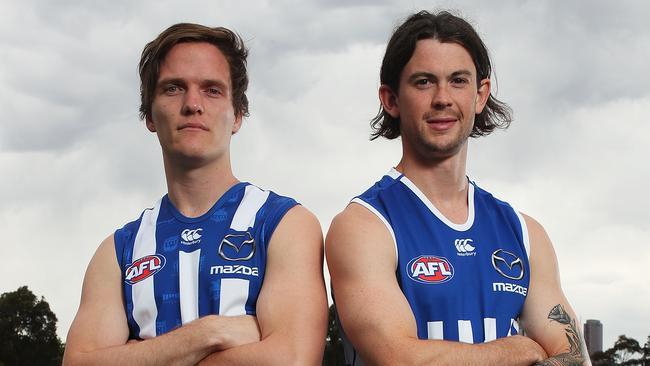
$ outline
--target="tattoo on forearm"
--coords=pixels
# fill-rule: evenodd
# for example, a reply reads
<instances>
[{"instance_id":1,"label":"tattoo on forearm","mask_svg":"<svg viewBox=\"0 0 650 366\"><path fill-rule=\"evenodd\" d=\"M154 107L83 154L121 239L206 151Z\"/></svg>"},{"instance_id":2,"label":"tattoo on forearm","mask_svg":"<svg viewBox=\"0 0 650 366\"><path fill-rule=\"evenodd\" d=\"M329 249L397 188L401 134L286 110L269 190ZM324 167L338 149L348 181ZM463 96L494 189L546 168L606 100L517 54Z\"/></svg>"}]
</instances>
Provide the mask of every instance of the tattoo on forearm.
<instances>
[{"instance_id":1,"label":"tattoo on forearm","mask_svg":"<svg viewBox=\"0 0 650 366\"><path fill-rule=\"evenodd\" d=\"M568 352L557 355L535 364L534 366L578 366L582 365L585 359L585 356L582 345L583 343L579 332L576 326L575 319L571 319L570 315L565 310L560 303L558 304L549 311L548 319L566 325L565 331L569 346Z\"/></svg>"}]
</instances>

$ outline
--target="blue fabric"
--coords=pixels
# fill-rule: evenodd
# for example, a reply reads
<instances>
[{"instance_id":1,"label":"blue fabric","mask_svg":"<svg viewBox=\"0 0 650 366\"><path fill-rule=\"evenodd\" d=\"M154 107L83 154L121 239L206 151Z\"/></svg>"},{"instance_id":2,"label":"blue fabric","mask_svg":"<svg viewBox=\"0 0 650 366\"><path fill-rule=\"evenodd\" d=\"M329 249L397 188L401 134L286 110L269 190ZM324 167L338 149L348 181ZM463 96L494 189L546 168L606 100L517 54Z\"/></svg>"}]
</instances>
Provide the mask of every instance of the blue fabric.
<instances>
[{"instance_id":1,"label":"blue fabric","mask_svg":"<svg viewBox=\"0 0 650 366\"><path fill-rule=\"evenodd\" d=\"M529 267L520 218L510 205L497 199L471 182L473 190L474 220L466 228L452 227L434 213L415 192L405 184L406 178L386 175L358 198L370 205L386 220L394 232L398 255L396 275L400 286L416 318L418 337L423 340L434 336L428 332L428 322L442 322L444 339L459 341L459 321L469 321L471 325L471 342L480 343L486 340L484 325L486 318L496 319L496 338L517 334L514 323L521 313L529 283Z\"/></svg>"},{"instance_id":2,"label":"blue fabric","mask_svg":"<svg viewBox=\"0 0 650 366\"><path fill-rule=\"evenodd\" d=\"M162 198L155 226L155 240L156 256L164 257L164 265L153 276L155 302L157 311L156 324L156 335L160 335L181 326L181 298L179 288L179 256L181 252L189 253L200 250L198 273L198 312L199 317L211 314L220 314L219 303L221 291L221 279L238 278L249 281L248 297L245 304L245 313L251 315L256 315L256 302L263 282L269 241L276 227L287 211L298 203L294 200L268 191L268 197L254 215L254 225L242 231L232 230L231 225L235 213L242 201L248 183L239 183L229 189L206 214L196 218L185 217L176 209L166 195ZM134 244L137 233L142 224L142 214L139 219L129 223L115 232L115 250L122 273L126 313L132 339L139 339L139 328L133 316L133 308L132 285L127 277L133 270L132 264L137 262L139 258L133 258ZM254 240L254 247L241 243L250 239ZM229 246L222 243L226 238L236 246ZM243 272L233 271L234 266L242 266Z\"/></svg>"}]
</instances>

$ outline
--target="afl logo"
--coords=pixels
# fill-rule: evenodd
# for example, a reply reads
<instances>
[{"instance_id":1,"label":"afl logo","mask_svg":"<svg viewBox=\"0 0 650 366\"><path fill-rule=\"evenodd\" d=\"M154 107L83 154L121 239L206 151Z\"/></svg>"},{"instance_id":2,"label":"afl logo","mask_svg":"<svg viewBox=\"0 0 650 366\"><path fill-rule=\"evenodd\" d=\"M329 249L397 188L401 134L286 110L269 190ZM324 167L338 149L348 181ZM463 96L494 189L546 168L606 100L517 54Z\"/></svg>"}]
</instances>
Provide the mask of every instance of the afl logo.
<instances>
[{"instance_id":1,"label":"afl logo","mask_svg":"<svg viewBox=\"0 0 650 366\"><path fill-rule=\"evenodd\" d=\"M160 255L150 255L138 259L129 265L125 272L125 282L132 284L139 282L153 275L158 272L164 267L166 260L164 256Z\"/></svg>"},{"instance_id":2,"label":"afl logo","mask_svg":"<svg viewBox=\"0 0 650 366\"><path fill-rule=\"evenodd\" d=\"M452 265L446 258L432 255L425 255L412 259L407 265L407 273L411 279L417 282L428 284L437 284L447 282L453 278L454 272Z\"/></svg>"}]
</instances>

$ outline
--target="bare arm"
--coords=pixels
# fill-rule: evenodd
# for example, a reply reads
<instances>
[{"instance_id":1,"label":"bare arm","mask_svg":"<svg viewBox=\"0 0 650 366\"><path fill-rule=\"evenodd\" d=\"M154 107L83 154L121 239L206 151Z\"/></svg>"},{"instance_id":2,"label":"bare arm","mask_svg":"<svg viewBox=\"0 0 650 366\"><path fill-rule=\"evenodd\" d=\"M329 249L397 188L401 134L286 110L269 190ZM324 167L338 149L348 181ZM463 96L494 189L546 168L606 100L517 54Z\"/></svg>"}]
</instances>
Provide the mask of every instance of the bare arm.
<instances>
[{"instance_id":1,"label":"bare arm","mask_svg":"<svg viewBox=\"0 0 650 366\"><path fill-rule=\"evenodd\" d=\"M368 209L356 204L350 204L332 223L327 238L326 248L328 264L332 278L333 290L343 328L367 365L530 365L547 357L541 347L531 339L521 336L508 337L482 344L473 344L436 340L421 340L417 338L416 322L409 305L400 289L395 275L396 257L392 239L386 227Z\"/></svg>"},{"instance_id":2,"label":"bare arm","mask_svg":"<svg viewBox=\"0 0 650 366\"><path fill-rule=\"evenodd\" d=\"M123 303L121 274L115 253L113 236L110 236L101 244L90 263L84 279L80 307L68 334L64 360L64 365L125 365L129 364L144 365L193 365L212 352L255 341L259 339L255 317L230 317L208 316L197 320L164 335L139 342L127 342L129 333L125 311Z\"/></svg>"},{"instance_id":3,"label":"bare arm","mask_svg":"<svg viewBox=\"0 0 650 366\"><path fill-rule=\"evenodd\" d=\"M551 357L536 364L542 366L585 365L591 365L576 318L573 310L562 292L559 275L557 259L550 240L541 225L533 219L524 215L528 229L531 246L530 260L531 276L529 290L522 316L522 323L527 334L541 345Z\"/></svg>"},{"instance_id":4,"label":"bare arm","mask_svg":"<svg viewBox=\"0 0 650 366\"><path fill-rule=\"evenodd\" d=\"M257 317L262 335L261 341L215 353L205 359L200 365L321 365L327 322L327 301L322 272L323 264L323 242L321 229L315 217L301 206L296 206L287 213L276 229L269 244L269 251L265 277L257 305Z\"/></svg>"}]
</instances>

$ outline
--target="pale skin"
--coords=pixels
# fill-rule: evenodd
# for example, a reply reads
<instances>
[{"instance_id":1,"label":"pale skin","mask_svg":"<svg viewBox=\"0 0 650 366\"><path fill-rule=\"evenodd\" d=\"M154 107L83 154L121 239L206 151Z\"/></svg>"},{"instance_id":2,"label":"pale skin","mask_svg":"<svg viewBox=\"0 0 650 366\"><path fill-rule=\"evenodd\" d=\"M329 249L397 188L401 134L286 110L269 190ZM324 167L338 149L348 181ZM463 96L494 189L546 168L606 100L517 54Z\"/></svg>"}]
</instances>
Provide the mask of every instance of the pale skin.
<instances>
[{"instance_id":1,"label":"pale skin","mask_svg":"<svg viewBox=\"0 0 650 366\"><path fill-rule=\"evenodd\" d=\"M396 279L396 256L392 237L384 224L365 207L352 203L332 221L326 242L326 253L339 315L346 333L365 363L371 365L589 365L588 357L580 357L580 351L569 356L568 326L549 319L549 313L559 304L563 314L575 320L575 314L561 290L557 262L551 242L540 224L526 215L531 248L530 257L531 273L529 291L520 320L529 336L512 336L481 344L470 344L447 341L418 339L415 319ZM396 169L408 177L452 223L465 223L468 217L466 165L467 141L472 128L475 115L483 109L490 93L490 83L488 79L477 81L475 66L467 51L457 44L427 39L418 41L413 55L402 72L398 92L385 85L380 87L379 94L384 110L401 120L403 155Z\"/></svg>"},{"instance_id":2,"label":"pale skin","mask_svg":"<svg viewBox=\"0 0 650 366\"><path fill-rule=\"evenodd\" d=\"M161 336L139 341L128 340L129 333L123 301L121 271L118 265L112 235L102 242L90 263L85 276L80 306L68 335L64 365L198 365L317 365L321 363L327 320L327 303L322 271L322 234L316 217L300 205L288 211L276 228L270 240L264 282L256 306L256 316L231 317L211 315L200 318ZM181 43L172 48L162 64L151 116L147 116L147 128L157 134L162 148L170 200L180 212L189 217L197 217L208 211L227 189L239 181L232 174L229 151L230 138L241 126L241 115L236 115L232 106L230 76L227 62L218 48L206 43Z\"/></svg>"}]
</instances>

